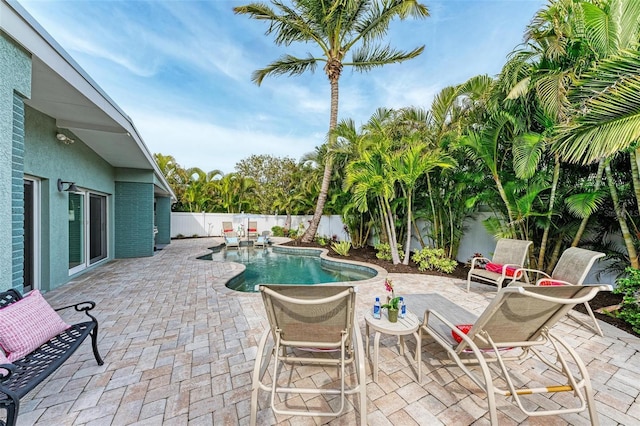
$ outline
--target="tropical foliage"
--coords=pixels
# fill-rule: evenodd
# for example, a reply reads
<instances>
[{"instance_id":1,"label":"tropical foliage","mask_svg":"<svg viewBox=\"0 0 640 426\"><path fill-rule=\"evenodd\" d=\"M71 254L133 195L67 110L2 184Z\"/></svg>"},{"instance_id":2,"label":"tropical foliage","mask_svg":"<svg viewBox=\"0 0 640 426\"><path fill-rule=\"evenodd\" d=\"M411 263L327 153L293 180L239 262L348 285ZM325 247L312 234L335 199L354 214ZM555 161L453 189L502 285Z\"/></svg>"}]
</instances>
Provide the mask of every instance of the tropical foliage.
<instances>
[{"instance_id":1,"label":"tropical foliage","mask_svg":"<svg viewBox=\"0 0 640 426\"><path fill-rule=\"evenodd\" d=\"M438 92L428 107L378 108L360 128L350 118L337 119L337 85L343 65L366 71L375 65L409 59L423 51L421 47L406 53L374 45L385 34L392 19L426 15L426 8L415 1L336 1L294 0L288 5L273 1L272 6L253 4L236 8L236 12L267 21L277 44L304 42L320 48L320 55L301 58L286 56L253 74L257 84L269 75L298 75L323 63L332 88L330 130L326 142L296 164L293 160L254 156L239 164L232 176L180 168L172 157L157 155L157 161L179 198L176 208L183 210L280 212L341 214L355 249L372 240L393 263L409 262L412 248L441 249L447 259L455 259L466 220L479 212L491 213L484 223L491 234L535 241L530 263L532 267L551 271L565 248L578 245L607 252L610 270L621 274L628 265L638 270L640 203L640 2L620 0L552 0L536 14L524 32L524 43L514 49L496 78L480 75ZM354 54L351 61L344 60L349 49ZM276 176L271 185L265 176ZM620 245L613 236L622 236Z\"/></svg>"},{"instance_id":2,"label":"tropical foliage","mask_svg":"<svg viewBox=\"0 0 640 426\"><path fill-rule=\"evenodd\" d=\"M307 71L313 72L318 64L324 64L324 70L331 88L329 133L338 125L339 80L344 66L351 66L357 71L364 72L387 64L403 62L422 54L424 46L405 52L378 43L388 32L390 24L394 19L423 18L428 16L427 7L414 0L293 0L289 3L271 0L272 8L263 3L254 3L233 8L235 13L247 15L251 18L268 22L267 35L273 35L275 44L288 46L294 43L312 45L318 49L318 55L301 58L289 54L285 55L263 68L254 72L252 78L259 86L266 76L299 75ZM328 145L329 155L324 156L324 172L313 218L303 238L304 242L311 242L315 236L329 193L333 169L333 158L331 154L336 139L330 135ZM348 52L352 52L351 60L346 59Z\"/></svg>"}]
</instances>

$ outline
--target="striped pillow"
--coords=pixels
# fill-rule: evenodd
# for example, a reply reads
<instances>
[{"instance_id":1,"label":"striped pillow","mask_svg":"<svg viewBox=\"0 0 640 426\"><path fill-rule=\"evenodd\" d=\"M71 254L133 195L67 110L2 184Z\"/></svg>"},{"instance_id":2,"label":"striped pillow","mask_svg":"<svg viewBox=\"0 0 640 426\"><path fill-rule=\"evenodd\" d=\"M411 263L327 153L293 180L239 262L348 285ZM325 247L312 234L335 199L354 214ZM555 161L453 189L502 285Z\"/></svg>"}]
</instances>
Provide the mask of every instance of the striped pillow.
<instances>
[{"instance_id":1,"label":"striped pillow","mask_svg":"<svg viewBox=\"0 0 640 426\"><path fill-rule=\"evenodd\" d=\"M5 307L0 310L0 345L4 350L9 361L14 361L23 357L33 351L53 337L70 328L53 309L42 296L39 290L33 290L22 299Z\"/></svg>"}]
</instances>

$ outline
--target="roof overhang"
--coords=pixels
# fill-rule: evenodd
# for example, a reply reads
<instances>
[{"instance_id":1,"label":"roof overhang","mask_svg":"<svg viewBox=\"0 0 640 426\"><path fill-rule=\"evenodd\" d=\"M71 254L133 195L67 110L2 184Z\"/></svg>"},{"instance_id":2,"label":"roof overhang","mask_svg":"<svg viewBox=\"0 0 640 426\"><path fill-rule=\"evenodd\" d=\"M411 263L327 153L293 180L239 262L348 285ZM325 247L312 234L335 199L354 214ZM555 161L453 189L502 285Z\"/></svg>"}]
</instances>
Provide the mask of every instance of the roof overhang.
<instances>
[{"instance_id":1,"label":"roof overhang","mask_svg":"<svg viewBox=\"0 0 640 426\"><path fill-rule=\"evenodd\" d=\"M155 193L176 199L175 195L154 160L132 121L71 57L37 22L16 0L0 0L0 29L8 35L32 55L32 77L31 98L24 101L27 105L55 119L57 127L69 130L79 137L82 141L113 167L152 170L156 178Z\"/></svg>"}]
</instances>

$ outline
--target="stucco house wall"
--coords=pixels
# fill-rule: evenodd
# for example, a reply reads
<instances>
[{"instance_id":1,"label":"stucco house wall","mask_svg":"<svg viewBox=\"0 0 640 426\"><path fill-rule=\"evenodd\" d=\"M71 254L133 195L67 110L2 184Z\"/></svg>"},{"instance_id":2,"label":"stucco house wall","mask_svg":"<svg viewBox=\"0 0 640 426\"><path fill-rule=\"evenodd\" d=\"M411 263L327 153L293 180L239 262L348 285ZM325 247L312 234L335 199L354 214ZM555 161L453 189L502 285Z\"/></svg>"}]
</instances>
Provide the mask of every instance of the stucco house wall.
<instances>
[{"instance_id":1,"label":"stucco house wall","mask_svg":"<svg viewBox=\"0 0 640 426\"><path fill-rule=\"evenodd\" d=\"M33 277L36 288L47 291L63 285L76 277L117 257L153 256L155 240L154 226L158 226L158 234L170 235L169 221L156 219L169 217L171 202L175 197L131 120L15 0L0 0L0 243L0 289L15 288L22 291L25 281L24 268L29 264L37 265L26 269ZM58 179L77 185L78 192L69 192L70 183L58 188ZM69 201L71 196L82 201L75 205ZM62 141L62 134L73 141ZM33 192L27 199L27 187ZM90 239L91 235L101 237L97 240ZM35 213L27 214L31 208Z\"/></svg>"}]
</instances>

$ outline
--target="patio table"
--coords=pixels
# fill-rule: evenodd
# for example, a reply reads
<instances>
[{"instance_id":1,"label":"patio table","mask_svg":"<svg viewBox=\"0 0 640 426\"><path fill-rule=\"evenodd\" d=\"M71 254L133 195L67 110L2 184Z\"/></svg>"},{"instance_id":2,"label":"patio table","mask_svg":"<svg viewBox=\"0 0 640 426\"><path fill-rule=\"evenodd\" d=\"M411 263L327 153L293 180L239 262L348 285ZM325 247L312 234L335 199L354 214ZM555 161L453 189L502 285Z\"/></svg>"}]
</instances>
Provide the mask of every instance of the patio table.
<instances>
[{"instance_id":1,"label":"patio table","mask_svg":"<svg viewBox=\"0 0 640 426\"><path fill-rule=\"evenodd\" d=\"M415 358L418 383L421 383L422 376L421 373L421 335L418 331L420 323L416 315L408 310L404 318L398 318L397 322L393 323L389 321L385 310L382 314L380 319L374 319L371 310L365 314L366 330L365 340L367 357L370 358L369 337L370 339L370 329L373 329L375 333L374 338L374 347L373 364L372 369L374 382L377 382L378 378L379 342L381 333L398 336L399 338L399 351L400 355L404 355L404 336L412 334L416 340L416 351Z\"/></svg>"}]
</instances>

